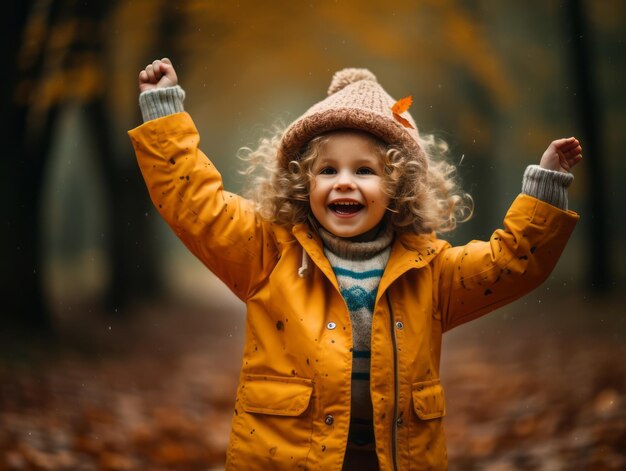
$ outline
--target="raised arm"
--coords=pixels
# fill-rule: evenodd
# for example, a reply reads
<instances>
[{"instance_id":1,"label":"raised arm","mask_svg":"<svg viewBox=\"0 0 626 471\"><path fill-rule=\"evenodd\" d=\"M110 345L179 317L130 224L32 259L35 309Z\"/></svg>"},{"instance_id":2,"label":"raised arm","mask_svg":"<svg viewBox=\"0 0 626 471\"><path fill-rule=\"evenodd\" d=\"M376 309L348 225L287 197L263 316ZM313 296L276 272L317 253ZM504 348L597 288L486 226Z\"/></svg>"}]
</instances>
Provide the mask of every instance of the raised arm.
<instances>
[{"instance_id":1,"label":"raised arm","mask_svg":"<svg viewBox=\"0 0 626 471\"><path fill-rule=\"evenodd\" d=\"M265 278L277 260L272 226L258 218L250 202L224 190L221 175L199 147L199 135L191 117L181 109L185 93L177 85L176 73L168 60L161 60L151 64L139 73L140 103L146 123L129 132L139 165L155 207L185 245L241 299L246 299Z\"/></svg>"},{"instance_id":2,"label":"raised arm","mask_svg":"<svg viewBox=\"0 0 626 471\"><path fill-rule=\"evenodd\" d=\"M495 231L489 241L473 241L464 246L451 248L443 252L438 259L439 293L438 304L442 318L443 329L447 330L478 317L526 294L541 284L553 270L578 220L578 214L567 210L567 188L574 178L568 171L582 160L582 148L575 138L554 140L544 152L539 165L529 166L524 175L521 195L515 200L504 219L503 228Z\"/></svg>"}]
</instances>

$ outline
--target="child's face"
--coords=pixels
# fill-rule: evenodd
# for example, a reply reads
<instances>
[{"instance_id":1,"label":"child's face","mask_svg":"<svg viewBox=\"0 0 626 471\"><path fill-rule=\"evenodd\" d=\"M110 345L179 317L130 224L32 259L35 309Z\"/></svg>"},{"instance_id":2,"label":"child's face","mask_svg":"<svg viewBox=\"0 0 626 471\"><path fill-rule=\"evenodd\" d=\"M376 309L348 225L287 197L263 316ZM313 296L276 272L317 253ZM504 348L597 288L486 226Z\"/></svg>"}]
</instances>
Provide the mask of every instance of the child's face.
<instances>
[{"instance_id":1,"label":"child's face","mask_svg":"<svg viewBox=\"0 0 626 471\"><path fill-rule=\"evenodd\" d=\"M355 237L366 238L377 226L384 216L390 199L382 190L382 181L384 166L375 140L362 132L346 130L333 133L323 145L312 167L314 178L310 194L310 205L313 213L319 223L327 230L338 237L349 238Z\"/></svg>"}]
</instances>

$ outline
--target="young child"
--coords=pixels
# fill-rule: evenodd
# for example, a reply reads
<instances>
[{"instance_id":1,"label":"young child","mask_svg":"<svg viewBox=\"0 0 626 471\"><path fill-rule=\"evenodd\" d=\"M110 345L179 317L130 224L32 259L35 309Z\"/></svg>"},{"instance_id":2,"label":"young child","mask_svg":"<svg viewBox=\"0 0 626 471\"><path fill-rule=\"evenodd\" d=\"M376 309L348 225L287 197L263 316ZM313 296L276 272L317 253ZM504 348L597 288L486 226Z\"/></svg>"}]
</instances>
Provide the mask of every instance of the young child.
<instances>
[{"instance_id":1,"label":"young child","mask_svg":"<svg viewBox=\"0 0 626 471\"><path fill-rule=\"evenodd\" d=\"M364 69L346 69L335 74L327 98L314 105L280 135L265 140L247 156L255 169L266 169L257 183L254 202L224 191L220 174L199 148L199 136L190 116L183 111L184 95L171 62L165 58L147 66L139 75L140 103L145 123L129 133L154 205L187 247L247 305L245 345L226 464L228 470L306 469L315 470L447 470L446 450L442 420L446 406L439 373L442 333L524 295L544 281L554 267L579 217L567 208L567 188L574 178L568 171L581 160L582 147L574 137L551 142L538 165L526 168L521 191L504 218L504 228L495 231L488 242L473 241L462 247L452 247L434 234L452 229L470 207L451 179L452 165L434 160L440 146L433 138L419 135L412 117L385 92L372 73Z\"/></svg>"}]
</instances>

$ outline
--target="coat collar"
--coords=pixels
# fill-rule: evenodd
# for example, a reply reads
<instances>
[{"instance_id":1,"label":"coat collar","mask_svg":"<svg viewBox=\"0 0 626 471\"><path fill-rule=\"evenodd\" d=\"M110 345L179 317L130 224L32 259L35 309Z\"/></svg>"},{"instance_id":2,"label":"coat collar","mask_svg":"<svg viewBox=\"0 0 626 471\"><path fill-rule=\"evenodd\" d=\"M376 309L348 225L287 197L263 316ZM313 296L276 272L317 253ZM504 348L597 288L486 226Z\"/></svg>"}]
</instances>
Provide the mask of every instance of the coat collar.
<instances>
[{"instance_id":1,"label":"coat collar","mask_svg":"<svg viewBox=\"0 0 626 471\"><path fill-rule=\"evenodd\" d=\"M339 292L339 287L333 270L323 251L323 244L319 234L306 223L302 223L294 226L292 230L293 235L299 242L309 257L326 276Z\"/></svg>"},{"instance_id":2,"label":"coat collar","mask_svg":"<svg viewBox=\"0 0 626 471\"><path fill-rule=\"evenodd\" d=\"M378 297L397 279L410 269L418 269L427 265L449 243L438 239L434 233L420 235L408 233L395 235L390 256L378 289ZM294 225L292 231L293 235L300 243L310 258L332 283L338 289L337 281L331 266L324 254L322 242L317 232L306 223Z\"/></svg>"},{"instance_id":3,"label":"coat collar","mask_svg":"<svg viewBox=\"0 0 626 471\"><path fill-rule=\"evenodd\" d=\"M414 269L419 269L429 264L443 249L449 245L446 241L441 240L436 237L435 233L421 234L404 233L396 236L392 249L391 254L377 292L377 302L391 284L409 270Z\"/></svg>"}]
</instances>

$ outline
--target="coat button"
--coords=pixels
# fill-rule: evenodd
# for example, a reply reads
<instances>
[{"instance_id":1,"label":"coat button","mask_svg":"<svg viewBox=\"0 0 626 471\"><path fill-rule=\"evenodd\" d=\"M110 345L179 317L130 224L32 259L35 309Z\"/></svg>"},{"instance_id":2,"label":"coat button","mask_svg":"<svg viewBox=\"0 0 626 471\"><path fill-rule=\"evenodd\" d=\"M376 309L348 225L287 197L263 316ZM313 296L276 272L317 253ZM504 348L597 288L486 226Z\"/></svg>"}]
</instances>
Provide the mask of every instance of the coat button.
<instances>
[{"instance_id":1,"label":"coat button","mask_svg":"<svg viewBox=\"0 0 626 471\"><path fill-rule=\"evenodd\" d=\"M401 417L399 417L396 421L397 426L402 426L403 424L403 418Z\"/></svg>"},{"instance_id":2,"label":"coat button","mask_svg":"<svg viewBox=\"0 0 626 471\"><path fill-rule=\"evenodd\" d=\"M404 326L402 322L401 321L397 321L395 324L397 329L403 329Z\"/></svg>"},{"instance_id":3,"label":"coat button","mask_svg":"<svg viewBox=\"0 0 626 471\"><path fill-rule=\"evenodd\" d=\"M329 426L333 424L334 423L334 419L332 415L327 415L325 418L325 424Z\"/></svg>"},{"instance_id":4,"label":"coat button","mask_svg":"<svg viewBox=\"0 0 626 471\"><path fill-rule=\"evenodd\" d=\"M327 329L332 330L334 330L336 327L336 323L332 322L329 322L327 325Z\"/></svg>"}]
</instances>

